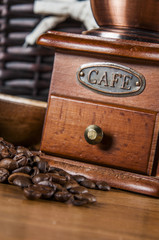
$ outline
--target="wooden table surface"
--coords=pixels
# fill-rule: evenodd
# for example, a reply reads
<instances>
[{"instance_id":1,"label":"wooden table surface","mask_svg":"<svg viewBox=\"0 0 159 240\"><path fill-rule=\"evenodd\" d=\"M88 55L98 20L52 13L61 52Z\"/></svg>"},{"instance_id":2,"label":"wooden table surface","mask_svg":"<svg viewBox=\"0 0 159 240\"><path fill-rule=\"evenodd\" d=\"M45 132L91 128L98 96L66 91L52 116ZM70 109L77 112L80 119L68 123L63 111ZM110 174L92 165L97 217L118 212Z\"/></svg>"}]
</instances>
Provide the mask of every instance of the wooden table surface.
<instances>
[{"instance_id":1,"label":"wooden table surface","mask_svg":"<svg viewBox=\"0 0 159 240\"><path fill-rule=\"evenodd\" d=\"M159 199L157 199L145 196L113 189L109 192L95 191L90 191L97 196L98 203L84 207L78 207L55 202L42 200L36 201L26 200L22 193L21 189L11 185L0 184L0 239L3 240L70 240L140 240L159 240Z\"/></svg>"}]
</instances>

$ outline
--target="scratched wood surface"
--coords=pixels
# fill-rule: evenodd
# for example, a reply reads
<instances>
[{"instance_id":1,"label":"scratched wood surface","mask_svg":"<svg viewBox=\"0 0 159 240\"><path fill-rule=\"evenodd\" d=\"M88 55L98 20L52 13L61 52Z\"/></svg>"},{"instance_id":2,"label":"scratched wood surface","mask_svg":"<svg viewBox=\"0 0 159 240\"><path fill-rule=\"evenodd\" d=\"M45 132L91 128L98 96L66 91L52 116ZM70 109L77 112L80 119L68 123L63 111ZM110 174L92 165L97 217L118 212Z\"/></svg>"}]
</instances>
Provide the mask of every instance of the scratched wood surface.
<instances>
[{"instance_id":1,"label":"scratched wood surface","mask_svg":"<svg viewBox=\"0 0 159 240\"><path fill-rule=\"evenodd\" d=\"M13 186L0 184L0 240L28 240L32 239L37 240L50 240L54 239L59 240L128 240L158 240L159 236L159 200L154 198L144 196L117 190L111 190L110 192L92 191L97 196L98 203L97 203L88 207L77 207L49 201L33 201L25 199L22 194L21 189Z\"/></svg>"}]
</instances>

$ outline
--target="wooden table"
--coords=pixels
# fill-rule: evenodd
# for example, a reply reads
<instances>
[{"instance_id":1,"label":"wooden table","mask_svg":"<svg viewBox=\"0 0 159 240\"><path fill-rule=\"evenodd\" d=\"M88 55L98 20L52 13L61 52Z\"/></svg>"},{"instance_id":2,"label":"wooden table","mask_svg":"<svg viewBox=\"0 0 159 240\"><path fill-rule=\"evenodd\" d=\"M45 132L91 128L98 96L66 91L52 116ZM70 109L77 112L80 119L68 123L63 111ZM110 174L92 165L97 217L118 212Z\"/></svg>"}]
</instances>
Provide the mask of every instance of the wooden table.
<instances>
[{"instance_id":1,"label":"wooden table","mask_svg":"<svg viewBox=\"0 0 159 240\"><path fill-rule=\"evenodd\" d=\"M55 202L41 200L37 201L26 200L22 193L21 189L11 185L0 184L0 239L3 240L70 240L140 240L159 240L159 199L112 189L110 192L92 191L97 197L98 203L84 207L78 207Z\"/></svg>"}]
</instances>

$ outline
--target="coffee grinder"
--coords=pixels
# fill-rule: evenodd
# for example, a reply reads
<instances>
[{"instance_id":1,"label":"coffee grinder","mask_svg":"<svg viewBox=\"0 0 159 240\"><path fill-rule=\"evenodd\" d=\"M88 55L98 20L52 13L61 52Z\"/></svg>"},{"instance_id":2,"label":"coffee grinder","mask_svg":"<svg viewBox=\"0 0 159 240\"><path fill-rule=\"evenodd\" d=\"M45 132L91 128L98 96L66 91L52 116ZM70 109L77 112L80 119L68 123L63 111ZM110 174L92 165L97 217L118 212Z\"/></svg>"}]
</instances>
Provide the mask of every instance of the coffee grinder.
<instances>
[{"instance_id":1,"label":"coffee grinder","mask_svg":"<svg viewBox=\"0 0 159 240\"><path fill-rule=\"evenodd\" d=\"M79 34L50 31L39 38L38 44L55 50L55 57L48 101L48 105L41 143L41 150L44 158L51 165L62 168L71 173L84 175L91 179L107 181L110 186L126 190L159 197L159 167L158 163L159 153L158 141L159 123L159 41L159 1L155 0L104 0L91 0L91 7L99 28Z\"/></svg>"}]
</instances>

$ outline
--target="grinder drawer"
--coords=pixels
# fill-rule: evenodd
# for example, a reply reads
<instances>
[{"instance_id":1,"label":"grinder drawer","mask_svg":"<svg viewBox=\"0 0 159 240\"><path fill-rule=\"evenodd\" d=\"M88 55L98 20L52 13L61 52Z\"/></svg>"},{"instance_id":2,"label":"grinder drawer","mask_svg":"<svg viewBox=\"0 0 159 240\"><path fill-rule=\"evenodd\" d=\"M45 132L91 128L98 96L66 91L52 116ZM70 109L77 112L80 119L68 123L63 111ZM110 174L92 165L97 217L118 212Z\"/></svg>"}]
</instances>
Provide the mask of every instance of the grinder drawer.
<instances>
[{"instance_id":1,"label":"grinder drawer","mask_svg":"<svg viewBox=\"0 0 159 240\"><path fill-rule=\"evenodd\" d=\"M113 167L121 169L129 170L146 174L148 166L151 148L156 115L156 114L152 112L135 110L88 102L84 101L80 101L59 97L51 96L49 103L42 140L41 149L43 152L58 156L85 162ZM96 125L100 127L104 133L102 141L95 145L89 144L85 139L84 135L85 129L90 125Z\"/></svg>"}]
</instances>

